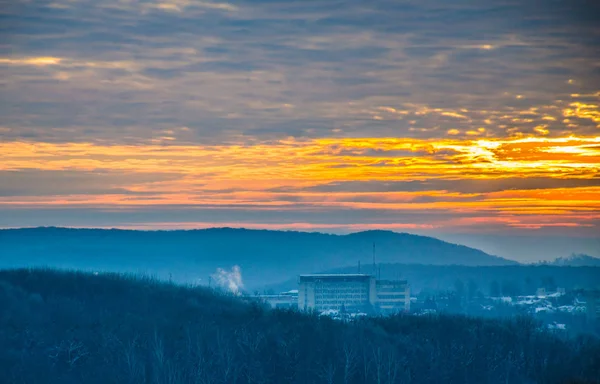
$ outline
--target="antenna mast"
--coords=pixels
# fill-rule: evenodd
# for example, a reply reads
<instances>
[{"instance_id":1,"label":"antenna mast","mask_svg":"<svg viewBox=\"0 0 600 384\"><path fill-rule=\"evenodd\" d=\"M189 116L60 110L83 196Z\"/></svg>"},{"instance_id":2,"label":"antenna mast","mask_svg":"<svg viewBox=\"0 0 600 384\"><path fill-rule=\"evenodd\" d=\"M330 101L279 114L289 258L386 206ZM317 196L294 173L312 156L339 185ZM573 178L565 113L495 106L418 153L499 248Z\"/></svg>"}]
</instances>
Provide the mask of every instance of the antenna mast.
<instances>
[{"instance_id":1,"label":"antenna mast","mask_svg":"<svg viewBox=\"0 0 600 384\"><path fill-rule=\"evenodd\" d=\"M373 275L376 276L376 269L375 252L375 242L373 242L372 249L373 267Z\"/></svg>"}]
</instances>

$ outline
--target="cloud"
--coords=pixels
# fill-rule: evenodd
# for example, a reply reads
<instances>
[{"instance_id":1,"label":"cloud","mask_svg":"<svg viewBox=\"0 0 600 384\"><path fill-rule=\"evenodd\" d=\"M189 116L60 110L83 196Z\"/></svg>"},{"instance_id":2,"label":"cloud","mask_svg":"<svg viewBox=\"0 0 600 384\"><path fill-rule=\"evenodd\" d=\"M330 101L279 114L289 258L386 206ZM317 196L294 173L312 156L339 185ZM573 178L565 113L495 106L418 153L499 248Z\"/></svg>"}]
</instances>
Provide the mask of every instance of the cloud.
<instances>
[{"instance_id":1,"label":"cloud","mask_svg":"<svg viewBox=\"0 0 600 384\"><path fill-rule=\"evenodd\" d=\"M371 182L359 182L351 181L322 184L306 188L306 190L324 192L405 192L428 191L445 191L469 194L478 194L510 190L552 189L557 188L572 188L594 186L600 186L600 178L587 179L583 178L568 178L564 179L550 178L535 178L515 178L485 179L438 179L383 182L379 181Z\"/></svg>"},{"instance_id":2,"label":"cloud","mask_svg":"<svg viewBox=\"0 0 600 384\"><path fill-rule=\"evenodd\" d=\"M245 0L230 3L191 0L107 1L100 2L56 0L52 2L16 2L1 10L7 34L0 52L1 97L0 158L0 208L22 212L25 222L38 210L40 221L50 220L41 209L54 209L57 219L80 224L85 219L68 215L81 209L113 217L125 226L165 222L146 211L173 212L168 222L210 223L210 213L221 212L218 222L275 225L369 225L448 228L488 228L549 230L551 222L583 233L596 224L595 208L600 159L598 135L600 124L598 60L600 32L592 4L579 1L538 3L509 1L451 2L438 0L409 4L388 0L348 3L341 8L336 0L305 2ZM122 209L131 220L114 213ZM191 208L190 218L182 207Z\"/></svg>"},{"instance_id":3,"label":"cloud","mask_svg":"<svg viewBox=\"0 0 600 384\"><path fill-rule=\"evenodd\" d=\"M0 58L0 64L22 66L27 66L31 65L35 66L58 65L60 64L61 60L60 58L52 57L33 57L29 58Z\"/></svg>"},{"instance_id":4,"label":"cloud","mask_svg":"<svg viewBox=\"0 0 600 384\"><path fill-rule=\"evenodd\" d=\"M148 193L138 190L143 186L156 185L166 181L175 181L182 176L175 173L130 173L108 170L83 171L79 170L53 170L21 169L20 170L0 171L0 197L44 196L91 195L144 195Z\"/></svg>"},{"instance_id":5,"label":"cloud","mask_svg":"<svg viewBox=\"0 0 600 384\"><path fill-rule=\"evenodd\" d=\"M227 3L210 2L204 1L182 0L170 0L166 1L142 3L139 5L144 9L157 9L167 11L181 12L187 9L194 8L214 10L234 12L238 10L237 6Z\"/></svg>"},{"instance_id":6,"label":"cloud","mask_svg":"<svg viewBox=\"0 0 600 384\"><path fill-rule=\"evenodd\" d=\"M75 208L121 210L132 218L138 213L151 208L159 212L168 210L181 217L173 222L181 222L184 212L212 217L211 222L216 222L215 212L223 212L222 222L231 223L234 217L251 225L296 223L306 213L314 224L344 228L343 222L334 222L334 212L363 211L362 221L346 222L347 225L374 224L440 229L458 227L477 231L481 220L500 228L519 228L536 229L552 227L552 222L575 228L595 227L599 216L599 138L573 137L564 138L537 138L482 140L435 140L384 138L294 140L272 141L268 143L190 146L168 144L138 145L104 145L85 143L56 144L15 142L0 144L3 160L0 166L1 193L0 206L9 209ZM390 222L383 221L380 212L394 213ZM151 222L165 223L165 217L147 219ZM190 221L199 222L198 216L191 216ZM272 214L273 222L265 221Z\"/></svg>"},{"instance_id":7,"label":"cloud","mask_svg":"<svg viewBox=\"0 0 600 384\"><path fill-rule=\"evenodd\" d=\"M179 0L139 2L78 2L30 3L25 7L11 7L5 11L12 35L0 63L8 97L0 111L9 130L1 138L12 140L34 136L49 141L79 141L104 140L116 143L151 141L160 131L184 126L191 129L187 136L174 139L189 142L224 142L236 137L267 139L294 137L363 136L366 129L374 136L437 138L445 135L494 137L537 135L593 134L597 129L597 108L587 100L576 100L570 95L593 95L600 86L594 65L598 31L576 13L578 5L555 3L534 10L537 18L549 21L536 26L507 20L519 20L532 9L530 4L482 2L475 6L469 4L449 5L440 1L401 7L385 0L376 5L348 4L341 13L334 2L246 2L227 3ZM310 28L302 27L301 20L310 23Z\"/></svg>"}]
</instances>

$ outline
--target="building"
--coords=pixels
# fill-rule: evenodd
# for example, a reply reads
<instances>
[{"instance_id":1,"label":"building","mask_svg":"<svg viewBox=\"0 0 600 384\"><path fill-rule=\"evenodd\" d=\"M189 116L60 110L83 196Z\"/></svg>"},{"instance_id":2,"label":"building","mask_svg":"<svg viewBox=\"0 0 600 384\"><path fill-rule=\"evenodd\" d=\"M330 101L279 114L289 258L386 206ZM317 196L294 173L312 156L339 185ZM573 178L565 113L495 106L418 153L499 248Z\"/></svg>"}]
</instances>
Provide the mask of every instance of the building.
<instances>
[{"instance_id":1,"label":"building","mask_svg":"<svg viewBox=\"0 0 600 384\"><path fill-rule=\"evenodd\" d=\"M542 287L538 288L537 287L536 293L536 297L546 297L546 289Z\"/></svg>"},{"instance_id":2,"label":"building","mask_svg":"<svg viewBox=\"0 0 600 384\"><path fill-rule=\"evenodd\" d=\"M586 301L586 312L589 319L594 320L600 320L600 290L589 290L591 291L586 291L584 296Z\"/></svg>"},{"instance_id":3,"label":"building","mask_svg":"<svg viewBox=\"0 0 600 384\"><path fill-rule=\"evenodd\" d=\"M356 312L364 312L370 310L376 300L375 279L373 276L365 274L312 274L310 275L300 275L299 280L298 308L302 310L315 310L320 312L330 310Z\"/></svg>"},{"instance_id":4,"label":"building","mask_svg":"<svg viewBox=\"0 0 600 384\"><path fill-rule=\"evenodd\" d=\"M406 281L377 280L374 276L366 274L312 274L299 276L298 305L299 310L333 311L360 312L370 313L377 312L391 313L401 311L408 311L410 307L409 287Z\"/></svg>"},{"instance_id":5,"label":"building","mask_svg":"<svg viewBox=\"0 0 600 384\"><path fill-rule=\"evenodd\" d=\"M298 290L290 290L290 291L277 294L267 295L258 295L257 298L263 302L269 304L271 308L284 309L293 309L298 308Z\"/></svg>"},{"instance_id":6,"label":"building","mask_svg":"<svg viewBox=\"0 0 600 384\"><path fill-rule=\"evenodd\" d=\"M376 306L379 311L386 314L407 311L410 309L410 289L406 280L376 280Z\"/></svg>"}]
</instances>

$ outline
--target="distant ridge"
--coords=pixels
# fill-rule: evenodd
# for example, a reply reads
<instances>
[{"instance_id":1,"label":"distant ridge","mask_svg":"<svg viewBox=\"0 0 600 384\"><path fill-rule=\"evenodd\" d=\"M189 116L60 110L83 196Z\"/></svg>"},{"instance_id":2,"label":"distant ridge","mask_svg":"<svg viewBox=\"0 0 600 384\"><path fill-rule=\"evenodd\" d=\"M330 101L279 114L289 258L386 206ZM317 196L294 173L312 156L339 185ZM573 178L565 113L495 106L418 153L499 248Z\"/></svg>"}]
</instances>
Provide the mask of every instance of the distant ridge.
<instances>
[{"instance_id":1,"label":"distant ridge","mask_svg":"<svg viewBox=\"0 0 600 384\"><path fill-rule=\"evenodd\" d=\"M599 258L584 254L573 254L568 257L560 257L548 264L558 266L595 266L600 267L600 258Z\"/></svg>"},{"instance_id":2,"label":"distant ridge","mask_svg":"<svg viewBox=\"0 0 600 384\"><path fill-rule=\"evenodd\" d=\"M367 272L371 272L373 242L376 244L376 259L378 263L401 263L443 265L490 266L519 264L513 261L490 255L480 250L446 242L430 237L387 231L368 231L342 235L305 232L216 228L193 230L147 231L111 229L77 229L54 227L29 228L0 230L0 268L32 266L45 266L76 269L131 272L150 274L163 278L167 277L188 282L207 283L208 277L217 268L230 268L234 265L240 265L246 288L283 281L296 274L315 272L347 266L356 266L359 259Z\"/></svg>"}]
</instances>

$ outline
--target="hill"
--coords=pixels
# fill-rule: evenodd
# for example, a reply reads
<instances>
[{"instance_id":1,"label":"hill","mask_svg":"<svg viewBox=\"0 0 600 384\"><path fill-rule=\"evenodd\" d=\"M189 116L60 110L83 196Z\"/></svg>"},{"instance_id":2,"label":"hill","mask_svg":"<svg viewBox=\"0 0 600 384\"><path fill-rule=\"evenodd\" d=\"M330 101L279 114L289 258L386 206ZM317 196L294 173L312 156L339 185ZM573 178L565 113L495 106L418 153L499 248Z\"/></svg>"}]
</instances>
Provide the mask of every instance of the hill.
<instances>
[{"instance_id":1,"label":"hill","mask_svg":"<svg viewBox=\"0 0 600 384\"><path fill-rule=\"evenodd\" d=\"M0 376L5 383L265 383L431 383L450 382L473 383L542 383L595 382L600 378L600 340L583 336L575 340L561 338L540 329L527 317L508 321L475 319L459 316L414 316L402 315L386 318L370 318L344 323L315 315L286 311L271 311L259 305L203 288L191 288L134 276L20 269L0 271Z\"/></svg>"},{"instance_id":2,"label":"hill","mask_svg":"<svg viewBox=\"0 0 600 384\"><path fill-rule=\"evenodd\" d=\"M583 266L587 266L600 267L600 258L594 257L588 255L582 254L573 254L568 257L561 257L554 260L550 265L563 266L576 266L578 267Z\"/></svg>"},{"instance_id":3,"label":"hill","mask_svg":"<svg viewBox=\"0 0 600 384\"><path fill-rule=\"evenodd\" d=\"M397 263L480 265L510 265L516 262L493 256L476 249L449 243L430 237L384 231L371 231L342 235L316 233L218 228L202 230L153 231L49 228L31 228L27 229L0 230L0 268L15 267L43 266L90 270L144 273L164 278L172 278L181 282L200 282L206 284L209 276L218 268L229 268L239 264L247 288L283 281L293 275L320 271L338 267L357 265L359 259L363 264L372 262L373 244L376 243L376 257L378 262Z\"/></svg>"},{"instance_id":4,"label":"hill","mask_svg":"<svg viewBox=\"0 0 600 384\"><path fill-rule=\"evenodd\" d=\"M555 291L558 286L567 290L582 289L600 289L600 267L565 267L545 264L525 265L491 266L430 265L390 263L380 264L380 277L384 279L406 279L410 283L412 295L424 292L454 290L458 283L487 295L491 294L490 289L493 285L500 287L503 294L511 296L518 295L530 295L535 294L537 288L544 287L550 292ZM284 291L297 288L296 276L290 276L286 282L273 285L266 285L263 289L278 291ZM322 271L326 273L351 273L356 272L356 267L347 267Z\"/></svg>"}]
</instances>

